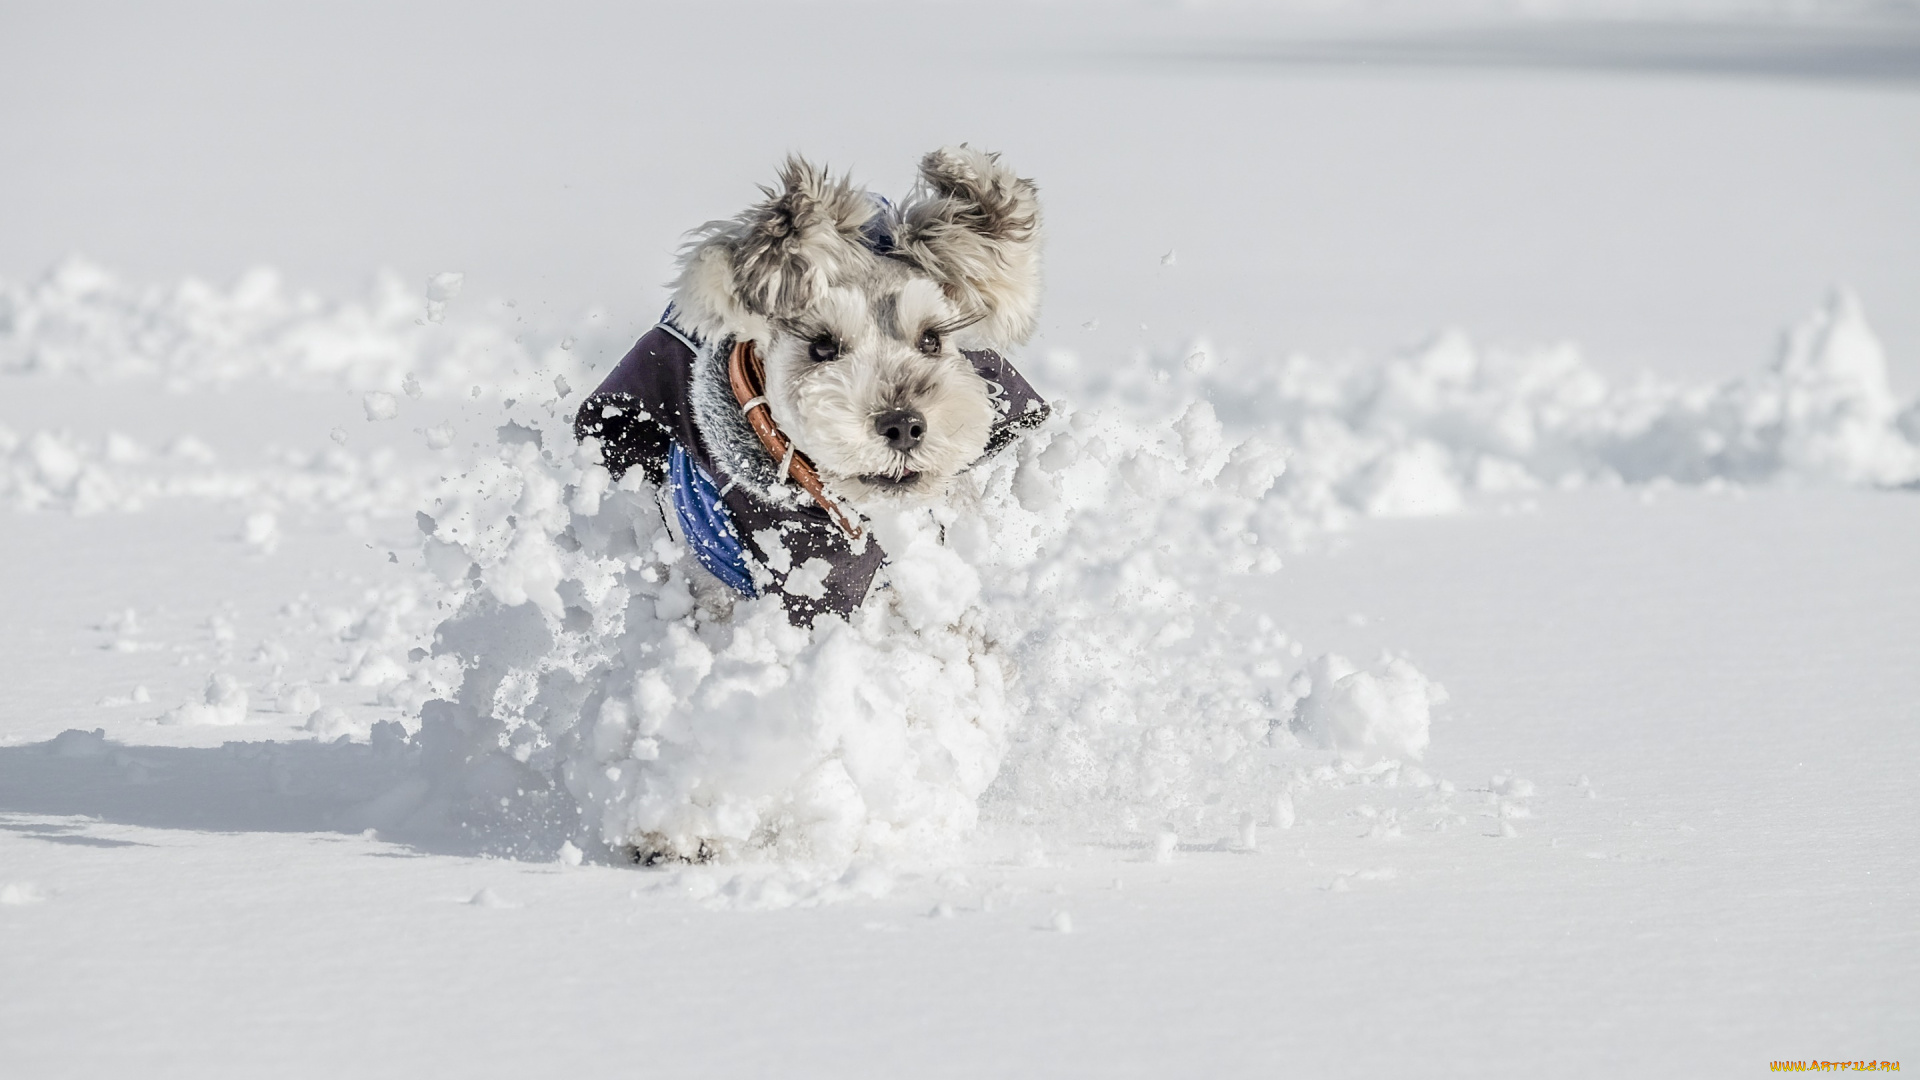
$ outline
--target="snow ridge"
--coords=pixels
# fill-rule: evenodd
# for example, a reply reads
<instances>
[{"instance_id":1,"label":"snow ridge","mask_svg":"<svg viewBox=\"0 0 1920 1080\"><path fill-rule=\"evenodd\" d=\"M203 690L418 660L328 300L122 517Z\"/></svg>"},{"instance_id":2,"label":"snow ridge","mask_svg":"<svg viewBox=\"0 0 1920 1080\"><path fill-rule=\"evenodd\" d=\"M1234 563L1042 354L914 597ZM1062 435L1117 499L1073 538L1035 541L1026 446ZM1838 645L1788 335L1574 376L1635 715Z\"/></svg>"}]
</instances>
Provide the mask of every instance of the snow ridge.
<instances>
[{"instance_id":1,"label":"snow ridge","mask_svg":"<svg viewBox=\"0 0 1920 1080\"><path fill-rule=\"evenodd\" d=\"M1048 385L1068 384L1077 398L1125 401L1142 416L1194 395L1215 401L1233 426L1274 425L1291 453L1282 489L1303 522L1316 529L1337 528L1354 516L1407 516L1456 512L1476 493L1502 494L1539 488L1652 483L1827 484L1894 487L1920 482L1920 402L1900 403L1889 386L1886 355L1855 295L1839 289L1826 305L1784 334L1776 360L1766 370L1716 385L1684 386L1649 379L1614 386L1568 345L1524 353L1476 348L1459 330L1442 333L1423 346L1381 364L1331 363L1296 355L1275 363L1252 357L1216 362L1212 345L1197 341L1181 363L1141 356L1132 366L1109 374L1066 354L1053 356Z\"/></svg>"},{"instance_id":2,"label":"snow ridge","mask_svg":"<svg viewBox=\"0 0 1920 1080\"><path fill-rule=\"evenodd\" d=\"M1138 355L1130 365L1094 364L1057 350L1035 369L1042 385L1075 400L1125 404L1136 416L1165 419L1196 398L1215 403L1229 429L1243 434L1268 426L1290 462L1280 490L1307 531L1339 527L1355 515L1401 516L1458 512L1472 495L1591 484L1820 483L1898 487L1920 481L1920 402L1900 403L1888 385L1886 356L1856 296L1838 289L1825 305L1786 333L1775 361L1765 370L1717 385L1684 386L1653 379L1613 385L1568 345L1520 352L1478 348L1457 329L1383 363L1247 356L1228 358L1202 340L1175 356ZM417 294L391 273L377 274L365 298L338 303L289 289L271 269L249 271L224 290L191 278L169 288L133 289L83 260L69 259L30 285L0 284L0 375L155 381L179 391L252 379L364 393L370 415L391 415L396 393L429 398L550 399L557 384L577 394L595 382L587 357L617 358L626 340L596 312L565 329L537 328L506 303L447 312L458 295L436 276ZM152 456L123 438L91 444L66 432L0 430L0 497L22 508L54 507L82 512L135 507L156 496L210 494L236 485L226 476L158 484L132 474Z\"/></svg>"}]
</instances>

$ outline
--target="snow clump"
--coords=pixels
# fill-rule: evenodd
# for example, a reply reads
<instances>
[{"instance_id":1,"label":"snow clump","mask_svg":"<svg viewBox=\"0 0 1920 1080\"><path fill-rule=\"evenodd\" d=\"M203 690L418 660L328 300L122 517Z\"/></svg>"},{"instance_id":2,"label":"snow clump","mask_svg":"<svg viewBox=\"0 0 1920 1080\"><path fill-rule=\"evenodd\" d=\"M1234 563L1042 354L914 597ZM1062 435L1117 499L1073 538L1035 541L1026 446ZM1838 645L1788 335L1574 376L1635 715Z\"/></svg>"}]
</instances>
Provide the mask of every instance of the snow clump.
<instances>
[{"instance_id":1,"label":"snow clump","mask_svg":"<svg viewBox=\"0 0 1920 1080\"><path fill-rule=\"evenodd\" d=\"M159 718L159 723L171 725L212 725L229 726L244 723L248 714L249 696L235 677L229 674L216 672L210 675L201 700L188 702L169 711Z\"/></svg>"},{"instance_id":2,"label":"snow clump","mask_svg":"<svg viewBox=\"0 0 1920 1080\"><path fill-rule=\"evenodd\" d=\"M611 484L594 440L574 448L557 420L543 439L504 438L496 456L450 484L422 521L429 564L439 567L453 614L436 630L434 656L458 660L459 690L424 706L418 740L433 789L419 813L470 822L495 814L572 831L589 851L642 861L769 860L835 870L864 859L910 862L951 857L978 827L1121 835L1234 823L1269 800L1302 748L1275 702L1287 670L1255 658L1285 656L1274 633L1244 633L1231 606L1202 600L1214 579L1274 571L1280 562L1260 534L1281 531L1269 495L1285 459L1267 438L1228 439L1209 405L1196 402L1170 422L1150 426L1059 406L1048 424L960 479L949 501L933 510L866 507L890 561L865 605L851 617L794 628L774 597L739 601L723 620L695 603L691 557L664 527L654 492L637 471ZM532 412L507 428L544 423Z\"/></svg>"},{"instance_id":3,"label":"snow clump","mask_svg":"<svg viewBox=\"0 0 1920 1080\"><path fill-rule=\"evenodd\" d=\"M447 305L460 294L464 285L464 274L460 272L442 272L428 279L425 297L425 321L439 323L444 322Z\"/></svg>"},{"instance_id":4,"label":"snow clump","mask_svg":"<svg viewBox=\"0 0 1920 1080\"><path fill-rule=\"evenodd\" d=\"M383 391L370 391L363 396L363 407L367 420L371 422L390 420L398 415L398 402L394 395Z\"/></svg>"},{"instance_id":5,"label":"snow clump","mask_svg":"<svg viewBox=\"0 0 1920 1080\"><path fill-rule=\"evenodd\" d=\"M1362 670L1337 653L1317 657L1294 681L1298 696L1293 727L1307 741L1334 750L1343 761L1355 765L1371 765L1382 761L1419 760L1428 746L1431 708L1447 701L1447 692L1400 657L1385 656L1370 670Z\"/></svg>"}]
</instances>

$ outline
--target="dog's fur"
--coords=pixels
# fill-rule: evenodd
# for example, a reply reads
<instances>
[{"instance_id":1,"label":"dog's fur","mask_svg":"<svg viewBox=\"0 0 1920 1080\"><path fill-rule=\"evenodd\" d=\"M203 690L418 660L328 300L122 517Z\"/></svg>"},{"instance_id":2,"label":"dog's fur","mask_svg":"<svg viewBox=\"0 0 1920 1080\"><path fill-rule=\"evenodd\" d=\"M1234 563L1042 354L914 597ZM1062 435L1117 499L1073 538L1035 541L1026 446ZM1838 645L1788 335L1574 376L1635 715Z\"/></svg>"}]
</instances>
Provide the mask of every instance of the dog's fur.
<instances>
[{"instance_id":1,"label":"dog's fur","mask_svg":"<svg viewBox=\"0 0 1920 1080\"><path fill-rule=\"evenodd\" d=\"M864 601L886 555L868 534L851 535L790 478L751 430L727 376L733 346L750 341L765 362L767 407L796 450L812 460L838 510L879 509L868 501L936 498L953 477L1048 417L1046 402L998 351L1024 341L1033 330L1039 297L1039 215L1034 187L990 155L960 146L927 154L914 192L898 208L804 161L790 160L762 202L736 218L707 225L684 248L671 307L579 408L575 434L599 442L605 465L616 479L637 464L661 490L663 511L686 535L700 569L691 574L704 609L724 618L733 594L779 593L790 620L807 625L820 613L848 615ZM696 493L693 472L668 482L676 448L708 486Z\"/></svg>"},{"instance_id":2,"label":"dog's fur","mask_svg":"<svg viewBox=\"0 0 1920 1080\"><path fill-rule=\"evenodd\" d=\"M705 225L683 251L670 309L580 406L575 434L598 441L606 467L616 477L637 465L660 490L663 513L696 557L686 560L698 610L707 618L727 618L736 594L778 594L790 621L809 626L818 615L850 616L864 602L886 556L870 531L853 537L791 482L748 425L726 371L733 346L751 341L765 362L767 408L795 448L811 458L831 494L851 501L936 497L953 477L1048 417L1046 402L1000 354L1033 333L1039 300L1040 221L1035 188L988 154L961 146L926 154L914 192L897 208L807 162L791 158L762 202L735 218ZM635 861L707 861L719 848L705 839L671 839L656 833L636 838ZM910 413L925 427L917 445L882 434L886 416ZM754 589L741 588L738 554Z\"/></svg>"},{"instance_id":3,"label":"dog's fur","mask_svg":"<svg viewBox=\"0 0 1920 1080\"><path fill-rule=\"evenodd\" d=\"M1025 342L1035 328L1040 292L1040 217L1035 187L990 154L960 145L926 154L914 192L897 208L803 160L790 157L764 201L731 220L715 221L697 232L682 254L672 305L678 324L708 342L751 340L765 359L768 403L776 424L812 459L831 489L850 497L934 494L985 452L996 416L988 387L961 350L1002 350ZM792 499L792 490L777 483L729 393L723 372L695 372L692 406L714 453L732 476L767 498ZM916 412L927 422L925 440L908 452L895 451L875 429L874 418L896 410ZM830 342L838 353L830 360L817 359L819 342ZM725 356L704 350L698 364L724 364Z\"/></svg>"}]
</instances>

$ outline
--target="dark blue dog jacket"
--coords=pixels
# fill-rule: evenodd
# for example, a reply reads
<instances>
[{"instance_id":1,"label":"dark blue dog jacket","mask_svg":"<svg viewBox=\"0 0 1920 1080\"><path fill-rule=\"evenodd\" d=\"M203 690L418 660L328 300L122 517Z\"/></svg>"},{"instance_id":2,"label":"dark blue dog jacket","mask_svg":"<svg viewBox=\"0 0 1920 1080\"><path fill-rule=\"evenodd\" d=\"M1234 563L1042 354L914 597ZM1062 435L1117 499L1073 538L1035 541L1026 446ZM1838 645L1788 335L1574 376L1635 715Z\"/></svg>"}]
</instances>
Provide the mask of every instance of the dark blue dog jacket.
<instances>
[{"instance_id":1,"label":"dark blue dog jacket","mask_svg":"<svg viewBox=\"0 0 1920 1080\"><path fill-rule=\"evenodd\" d=\"M727 468L727 461L765 483L778 469L739 419L739 431L702 432L692 400L697 379L720 380L705 392L733 397L724 382L724 365L700 364L695 349L706 347L672 324L669 317L643 337L578 410L575 427L577 438L599 437L606 465L616 479L636 465L670 493L675 525L683 541L714 576L742 595L757 596L756 576L780 593L791 621L804 626L823 611L845 616L862 604L886 555L870 536L851 541L822 508L783 480L771 481L797 497L783 504L765 497ZM996 352L982 350L962 353L989 387L997 416L984 456L989 456L1047 417L1049 409L1031 385ZM787 591L788 575L816 557L831 567L823 582L800 593ZM776 536L786 556L773 558L766 542ZM724 358L732 343L722 343L712 354ZM716 443L725 443L727 454L715 454ZM730 421L738 417L737 407L728 409Z\"/></svg>"}]
</instances>

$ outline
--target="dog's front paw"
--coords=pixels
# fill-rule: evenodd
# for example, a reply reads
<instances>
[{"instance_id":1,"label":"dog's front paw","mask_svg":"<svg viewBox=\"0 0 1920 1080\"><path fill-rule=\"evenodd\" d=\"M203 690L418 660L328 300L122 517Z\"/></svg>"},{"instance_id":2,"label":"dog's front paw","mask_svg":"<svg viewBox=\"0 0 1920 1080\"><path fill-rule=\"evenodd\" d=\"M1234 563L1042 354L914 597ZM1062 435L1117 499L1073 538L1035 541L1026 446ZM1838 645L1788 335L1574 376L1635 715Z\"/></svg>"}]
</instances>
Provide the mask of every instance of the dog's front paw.
<instances>
[{"instance_id":1,"label":"dog's front paw","mask_svg":"<svg viewBox=\"0 0 1920 1080\"><path fill-rule=\"evenodd\" d=\"M648 868L672 864L700 865L712 862L718 855L717 849L707 840L699 839L689 847L685 847L658 833L647 833L641 835L635 843L624 850L634 864Z\"/></svg>"}]
</instances>

